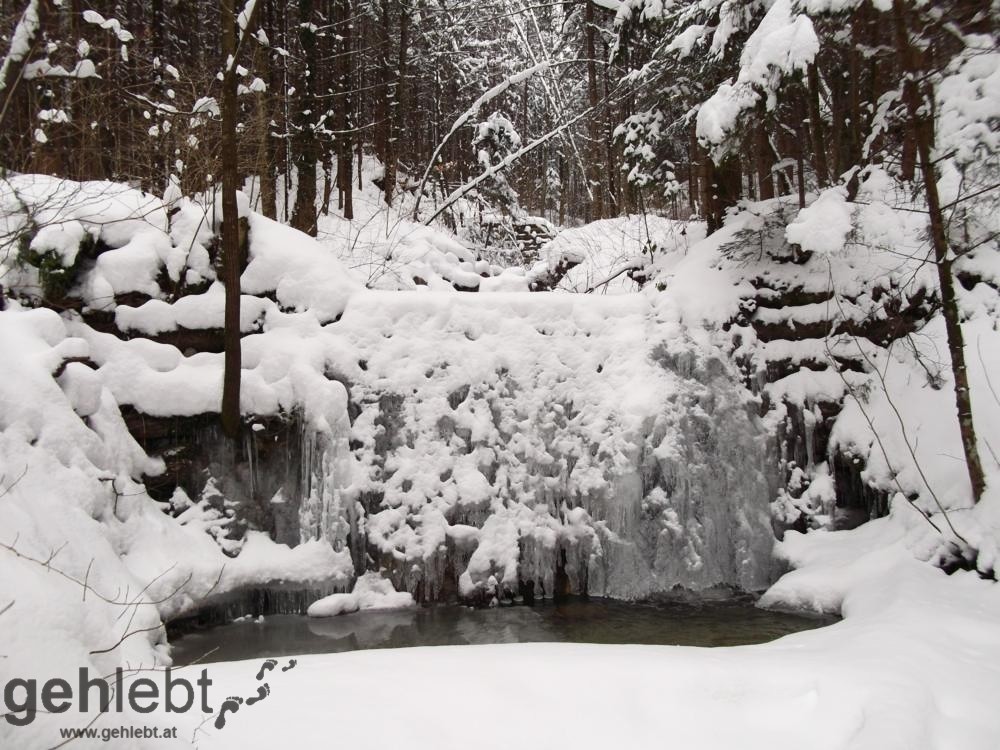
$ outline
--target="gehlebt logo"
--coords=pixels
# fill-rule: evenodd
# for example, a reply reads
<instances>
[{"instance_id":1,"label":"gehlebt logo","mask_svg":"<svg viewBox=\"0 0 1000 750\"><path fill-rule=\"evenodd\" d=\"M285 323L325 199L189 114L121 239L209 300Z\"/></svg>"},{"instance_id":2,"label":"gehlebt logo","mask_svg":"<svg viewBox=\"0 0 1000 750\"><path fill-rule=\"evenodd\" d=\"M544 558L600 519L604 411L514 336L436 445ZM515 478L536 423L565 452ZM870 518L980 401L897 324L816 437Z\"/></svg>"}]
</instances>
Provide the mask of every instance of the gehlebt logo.
<instances>
[{"instance_id":1,"label":"gehlebt logo","mask_svg":"<svg viewBox=\"0 0 1000 750\"><path fill-rule=\"evenodd\" d=\"M135 676L134 672L118 668L113 676L94 676L86 666L79 669L75 681L55 677L41 682L32 678L12 678L4 684L2 693L3 711L0 717L11 725L20 727L32 724L39 714L58 714L75 711L85 715L96 709L102 713L124 713L126 706L137 714L149 714L161 709L168 714L180 714L196 711L215 717L213 723L217 729L223 729L228 719L245 707L254 706L271 695L271 688L266 679L278 666L278 660L269 658L264 660L256 674L256 690L249 696L230 695L216 708L210 704L209 689L213 683L206 668L193 680L175 674L171 668L142 673L152 676ZM279 670L286 673L297 665L297 659L289 659Z\"/></svg>"}]
</instances>

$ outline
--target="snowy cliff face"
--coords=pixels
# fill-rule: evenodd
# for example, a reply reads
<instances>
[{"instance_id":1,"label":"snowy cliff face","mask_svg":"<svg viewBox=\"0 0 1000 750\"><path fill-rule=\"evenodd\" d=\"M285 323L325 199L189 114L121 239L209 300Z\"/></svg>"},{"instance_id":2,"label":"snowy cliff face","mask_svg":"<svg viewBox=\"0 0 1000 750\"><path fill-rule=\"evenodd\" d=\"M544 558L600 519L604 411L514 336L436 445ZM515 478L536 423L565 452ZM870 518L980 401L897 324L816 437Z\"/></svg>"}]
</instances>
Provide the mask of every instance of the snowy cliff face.
<instances>
[{"instance_id":1,"label":"snowy cliff face","mask_svg":"<svg viewBox=\"0 0 1000 750\"><path fill-rule=\"evenodd\" d=\"M916 256L901 264L897 250L919 245L922 223L884 203L877 172L861 188L867 204L852 208L833 192L802 213L782 199L748 206L720 231L681 254L659 260L654 281L642 293L607 296L516 292L372 291L355 280L328 247L248 211L249 261L242 278L244 440L226 442L215 427L221 397L223 292L216 278L215 207L181 199L168 218L153 197L101 182L76 186L40 177L4 182L5 229L20 241L4 262L12 320L31 320L27 305L58 304L62 355L48 365L46 387L63 393L83 431L100 429L94 399L119 417L139 447L119 472L144 486L124 505L112 485L99 500L138 513L122 554L135 576L152 579L176 562L178 545L157 538L199 539L180 567L157 583L155 596L192 573L192 582L158 606L167 618L194 609L205 601L252 590L329 593L373 569L419 599L483 602L577 592L631 598L680 586L762 588L773 579L771 514L778 530L827 527L883 514L898 488L926 503L929 494L911 463L887 394L945 412L947 370L934 360L933 278ZM938 428L915 447L924 463L942 463L955 437ZM893 456L885 459L872 437L870 416ZM911 436L933 423L912 409ZM975 369L973 383L981 393L989 380ZM939 493L952 508L963 498Z\"/></svg>"},{"instance_id":2,"label":"snowy cliff face","mask_svg":"<svg viewBox=\"0 0 1000 750\"><path fill-rule=\"evenodd\" d=\"M766 422L776 425L781 484L772 507L777 534L851 528L899 509L930 529L947 525L940 515L945 508L950 517L989 516L989 503L980 502L973 513L971 493L955 415L954 388L943 317L939 313L937 269L927 261L926 213L885 172L873 167L862 175L856 202L849 202L842 187L829 188L800 211L796 200L783 198L742 205L721 230L696 245L680 263L662 270L656 280L687 316L727 322L728 350L744 372L746 385L762 398ZM995 455L1000 408L991 374L998 368L996 318L1000 285L993 249L982 249L954 262L976 422L981 455ZM960 555L943 534L917 546L916 556L947 568L976 565L984 575L993 575L996 542L973 521L961 532L967 543Z\"/></svg>"},{"instance_id":3,"label":"snowy cliff face","mask_svg":"<svg viewBox=\"0 0 1000 750\"><path fill-rule=\"evenodd\" d=\"M371 293L352 298L332 335L343 340L334 375L346 382L356 413L351 430L354 479L347 491L364 509L353 522L351 539L356 568L364 564L365 553L402 588L430 600L456 593L467 599L524 593L542 596L572 592L631 598L680 586L696 589L721 584L753 589L769 583L771 536L767 507L777 485L765 467L776 466L773 441L755 415L755 406L719 353L694 344L672 313L647 294L603 299L565 295L408 295Z\"/></svg>"},{"instance_id":4,"label":"snowy cliff face","mask_svg":"<svg viewBox=\"0 0 1000 750\"><path fill-rule=\"evenodd\" d=\"M301 418L250 417L243 444L231 444L211 419L184 438L199 445L193 465L178 466L182 498L193 497L202 512L216 511L225 521L215 534L230 554L238 554L245 529L264 529L278 542L292 544L319 540L350 553L354 574L380 569L397 587L425 601L460 599L477 602L578 592L632 599L679 586L694 590L723 585L756 591L772 581L770 505L778 485L776 440L756 415L758 407L720 352L687 336L675 313L653 295L608 298L520 294L473 295L364 292L350 298L339 321L322 328L325 375L347 394L333 409L329 430L316 430Z\"/></svg>"},{"instance_id":5,"label":"snowy cliff face","mask_svg":"<svg viewBox=\"0 0 1000 750\"><path fill-rule=\"evenodd\" d=\"M30 251L7 257L9 293L33 304L46 303L48 279L56 279L69 337L79 343L78 368L104 390L145 452L163 462L130 469L149 489L148 508L189 532L203 533L218 546L220 563L244 561L245 571L210 590L215 598L246 586L300 585L334 591L367 570L382 570L397 587L425 600L461 598L475 602L576 592L631 598L679 586L761 588L771 581L769 506L777 487L774 432L756 418L758 406L700 318L688 320L684 305L656 291L612 297L526 293L380 292L363 289L325 246L249 212L249 263L243 275L243 442L227 443L215 427L221 389L222 288L215 279L215 207L180 200L168 221L156 198L101 183L73 184L19 177L5 185L14 194L6 220ZM301 569L275 573L285 545L314 549L317 544L331 551L325 575L305 552ZM71 219L72 237L35 228ZM183 597L160 608L175 615L197 604ZM172 551L156 549L152 558L166 562Z\"/></svg>"}]
</instances>

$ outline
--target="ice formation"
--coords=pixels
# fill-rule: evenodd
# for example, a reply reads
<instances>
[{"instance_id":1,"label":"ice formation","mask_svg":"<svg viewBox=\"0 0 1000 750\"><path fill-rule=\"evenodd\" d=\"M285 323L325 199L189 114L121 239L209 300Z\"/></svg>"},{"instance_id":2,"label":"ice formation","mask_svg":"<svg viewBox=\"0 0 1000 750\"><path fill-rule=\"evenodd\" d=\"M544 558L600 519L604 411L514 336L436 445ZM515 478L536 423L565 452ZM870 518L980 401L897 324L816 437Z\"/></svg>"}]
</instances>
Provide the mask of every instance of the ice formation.
<instances>
[{"instance_id":1,"label":"ice formation","mask_svg":"<svg viewBox=\"0 0 1000 750\"><path fill-rule=\"evenodd\" d=\"M721 348L689 325L693 310L653 291L604 297L516 292L457 294L453 291L390 292L365 289L320 243L242 208L249 222L249 261L242 280L243 365L241 406L248 426L241 444L224 440L214 421L220 404L222 292L212 263L218 201L177 199L169 226L158 199L135 191L27 177L7 182L7 221L16 227L73 217L80 231L37 231L31 247L51 249L66 294L81 299L80 312L66 315L66 332L80 349L60 382L81 416L93 412L96 392L104 392L149 454L166 462L156 469L136 468L165 512L160 521L205 533L231 561L213 596L225 598L257 585L287 589L280 575L239 576L240 561L259 554L265 541L307 549L318 543L330 551L325 576L301 555L308 575L288 574L318 596L342 590L367 570L381 571L397 590L424 600L459 598L477 602L581 592L632 599L679 586L695 589L723 585L759 590L771 581L769 505L778 489L773 432L757 416L758 406ZM44 292L46 268L23 260L8 265L12 292L27 299ZM104 210L114 211L114 234L100 221ZM176 614L193 605L192 597L166 608ZM180 284L181 294L167 290L163 276ZM27 315L15 302L8 315Z\"/></svg>"},{"instance_id":2,"label":"ice formation","mask_svg":"<svg viewBox=\"0 0 1000 750\"><path fill-rule=\"evenodd\" d=\"M215 587L206 559L198 575L203 585L161 609L171 616L197 606L198 592L218 598L284 596L290 604L345 591L368 570L421 601L460 599L480 603L580 592L632 599L678 587L762 589L774 579L772 517L778 530L837 524L842 500L865 518L886 513L894 481L921 495L919 476L905 461L888 470L858 417L854 395L871 388L871 362L907 359L890 341L926 316L932 274L855 248L918 241L917 221L882 201L880 174L873 170L861 187L867 203L847 213L840 194L827 193L802 212L780 200L749 207L708 239L657 255L643 292L595 295L516 292L457 294L445 276L407 293L365 288L327 246L241 207L248 223L249 257L243 280L242 442L225 440L217 427L222 369L221 327L223 292L215 276L217 201L176 198L169 222L158 199L126 189L21 176L3 184L7 227L31 234L24 255L7 263L12 319L35 315L23 306L53 292L79 302L59 319L67 353L50 369L77 418L93 424L115 412L139 442L127 472L155 498L133 537L141 540L163 525L202 535L226 570ZM372 258L436 232L423 227L371 246ZM170 554L154 544L132 563L151 576ZM897 453L899 448L876 391L867 405ZM810 227L834 211L839 221L819 248ZM554 244L549 253L562 259L578 243L577 232ZM924 387L901 364L895 390ZM424 244L442 264L452 237Z\"/></svg>"}]
</instances>

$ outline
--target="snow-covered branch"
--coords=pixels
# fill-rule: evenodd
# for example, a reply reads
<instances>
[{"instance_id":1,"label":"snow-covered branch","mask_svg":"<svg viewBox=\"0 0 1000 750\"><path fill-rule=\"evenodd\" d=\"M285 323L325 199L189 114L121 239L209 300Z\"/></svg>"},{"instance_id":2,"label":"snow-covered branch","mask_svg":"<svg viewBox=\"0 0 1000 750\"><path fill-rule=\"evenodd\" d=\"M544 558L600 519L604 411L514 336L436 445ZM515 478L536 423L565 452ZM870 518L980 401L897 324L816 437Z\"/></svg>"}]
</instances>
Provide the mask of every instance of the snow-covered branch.
<instances>
[{"instance_id":1,"label":"snow-covered branch","mask_svg":"<svg viewBox=\"0 0 1000 750\"><path fill-rule=\"evenodd\" d=\"M474 179L452 192L444 202L424 224L428 225L456 201L472 190L508 167L522 157L550 140L591 113L592 109L588 108L561 125L541 136L517 151L512 153L495 165L486 170Z\"/></svg>"},{"instance_id":2,"label":"snow-covered branch","mask_svg":"<svg viewBox=\"0 0 1000 750\"><path fill-rule=\"evenodd\" d=\"M25 61L35 43L41 23L39 0L30 0L14 30L9 50L0 66L0 92L9 86L9 79L19 77Z\"/></svg>"},{"instance_id":3,"label":"snow-covered branch","mask_svg":"<svg viewBox=\"0 0 1000 750\"><path fill-rule=\"evenodd\" d=\"M430 172L435 164L444 146L448 143L455 133L477 116L482 107L490 101L507 91L510 87L526 80L536 73L549 68L551 63L545 62L535 65L505 79L485 92L473 102L471 106L456 119L448 132L437 146L428 162L416 192L416 198L413 217L417 217L421 196Z\"/></svg>"}]
</instances>

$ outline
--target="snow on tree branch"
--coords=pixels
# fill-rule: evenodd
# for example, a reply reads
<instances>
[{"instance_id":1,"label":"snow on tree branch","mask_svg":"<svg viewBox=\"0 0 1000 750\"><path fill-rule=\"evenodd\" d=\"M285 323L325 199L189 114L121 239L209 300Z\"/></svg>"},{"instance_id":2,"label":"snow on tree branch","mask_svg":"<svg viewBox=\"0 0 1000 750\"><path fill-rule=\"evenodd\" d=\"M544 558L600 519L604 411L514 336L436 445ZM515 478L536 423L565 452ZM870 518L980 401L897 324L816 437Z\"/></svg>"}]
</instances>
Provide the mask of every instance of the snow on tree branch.
<instances>
[{"instance_id":1,"label":"snow on tree branch","mask_svg":"<svg viewBox=\"0 0 1000 750\"><path fill-rule=\"evenodd\" d=\"M553 138L591 113L592 109L587 109L556 128L541 136L508 156L469 182L452 192L444 202L424 224L429 225L450 206L466 194L508 167L520 158Z\"/></svg>"},{"instance_id":2,"label":"snow on tree branch","mask_svg":"<svg viewBox=\"0 0 1000 750\"><path fill-rule=\"evenodd\" d=\"M421 196L428 177L442 150L455 133L477 116L483 106L505 92L512 86L522 83L536 73L548 69L553 65L549 60L534 65L513 75L508 77L488 90L475 100L471 106L456 119L448 132L437 146L428 162L416 192L416 201L414 209L415 217L418 209Z\"/></svg>"},{"instance_id":3,"label":"snow on tree branch","mask_svg":"<svg viewBox=\"0 0 1000 750\"><path fill-rule=\"evenodd\" d=\"M92 10L87 10L83 12L83 19L88 23L96 25L103 29L112 31L120 42L127 43L133 40L134 36L127 30L123 28L121 23L117 19L111 18L106 19L100 14Z\"/></svg>"},{"instance_id":4,"label":"snow on tree branch","mask_svg":"<svg viewBox=\"0 0 1000 750\"><path fill-rule=\"evenodd\" d=\"M753 107L764 97L767 110L773 109L776 103L776 92L783 78L798 70L803 72L819 52L819 43L810 19L806 15L793 14L791 0L776 0L746 43L740 59L740 71L734 84L725 83L700 107L697 117L697 136L705 142L716 147L723 146L728 136L735 128L739 117L744 111Z\"/></svg>"},{"instance_id":5,"label":"snow on tree branch","mask_svg":"<svg viewBox=\"0 0 1000 750\"><path fill-rule=\"evenodd\" d=\"M7 88L10 72L16 67L22 64L29 53L40 28L39 4L38 0L30 0L14 30L9 51L0 66L0 92Z\"/></svg>"}]
</instances>

